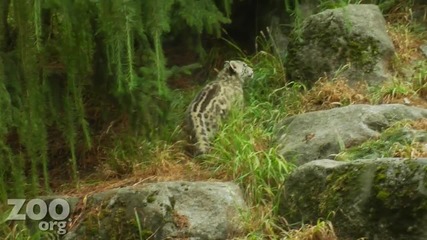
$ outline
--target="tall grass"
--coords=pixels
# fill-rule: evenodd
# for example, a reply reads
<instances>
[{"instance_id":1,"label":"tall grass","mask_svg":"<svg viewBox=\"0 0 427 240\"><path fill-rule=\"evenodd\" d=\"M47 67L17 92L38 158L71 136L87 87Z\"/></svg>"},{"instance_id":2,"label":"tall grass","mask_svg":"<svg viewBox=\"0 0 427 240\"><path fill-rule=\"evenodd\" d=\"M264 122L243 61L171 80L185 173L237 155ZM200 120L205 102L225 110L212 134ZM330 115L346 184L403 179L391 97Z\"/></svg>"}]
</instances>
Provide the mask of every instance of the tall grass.
<instances>
[{"instance_id":1,"label":"tall grass","mask_svg":"<svg viewBox=\"0 0 427 240\"><path fill-rule=\"evenodd\" d=\"M245 107L241 109L233 109L221 127L213 143L212 150L209 154L195 159L205 168L212 172L214 177L235 182L240 185L245 195L245 199L252 210L247 219L249 232L246 239L257 239L274 235L281 230L277 223L277 208L285 180L295 166L282 157L272 143L274 136L274 127L281 119L294 112L301 102L300 92L305 88L301 85L287 82L283 63L268 31L257 38L257 53L251 57L241 55L242 59L250 64L254 70L254 78L246 82L244 87L245 97ZM238 47L233 44L239 54Z\"/></svg>"}]
</instances>

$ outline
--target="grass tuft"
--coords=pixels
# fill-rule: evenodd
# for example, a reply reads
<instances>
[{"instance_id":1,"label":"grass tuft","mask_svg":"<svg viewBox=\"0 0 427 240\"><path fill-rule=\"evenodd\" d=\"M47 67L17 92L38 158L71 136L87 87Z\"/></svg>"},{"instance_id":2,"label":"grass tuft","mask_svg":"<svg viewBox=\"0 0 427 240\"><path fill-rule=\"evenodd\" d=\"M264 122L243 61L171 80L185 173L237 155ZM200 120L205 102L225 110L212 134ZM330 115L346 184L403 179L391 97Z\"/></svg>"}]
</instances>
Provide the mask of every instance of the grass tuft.
<instances>
[{"instance_id":1,"label":"grass tuft","mask_svg":"<svg viewBox=\"0 0 427 240\"><path fill-rule=\"evenodd\" d=\"M337 160L342 160L347 161L359 159L380 158L388 157L407 158L415 159L416 158L427 157L427 149L426 147L427 135L424 130L427 129L427 121L423 119L416 121L401 121L394 124L383 132L377 139L370 140L365 142L361 145L350 148L343 151L336 156Z\"/></svg>"},{"instance_id":2,"label":"grass tuft","mask_svg":"<svg viewBox=\"0 0 427 240\"><path fill-rule=\"evenodd\" d=\"M338 240L338 239L335 233L332 223L329 221L321 221L319 220L316 225L312 226L313 225L305 225L300 228L301 229L293 230L289 231L284 239L295 240Z\"/></svg>"},{"instance_id":3,"label":"grass tuft","mask_svg":"<svg viewBox=\"0 0 427 240\"><path fill-rule=\"evenodd\" d=\"M326 78L322 78L314 84L313 88L306 92L303 97L303 104L307 111L311 111L329 109L337 107L347 106L351 104L356 104L369 103L369 100L366 95L366 88L367 88L365 84L361 84L352 87L348 85L348 80L344 78L339 77L331 80Z\"/></svg>"}]
</instances>

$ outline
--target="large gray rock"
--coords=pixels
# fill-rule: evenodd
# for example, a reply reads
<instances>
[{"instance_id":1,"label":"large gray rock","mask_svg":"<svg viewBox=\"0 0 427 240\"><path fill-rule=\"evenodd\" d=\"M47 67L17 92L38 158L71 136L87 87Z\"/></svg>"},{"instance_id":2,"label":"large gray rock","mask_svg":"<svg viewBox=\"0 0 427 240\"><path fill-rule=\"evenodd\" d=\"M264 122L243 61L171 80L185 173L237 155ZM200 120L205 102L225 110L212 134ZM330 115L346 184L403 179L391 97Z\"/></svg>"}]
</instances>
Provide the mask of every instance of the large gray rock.
<instances>
[{"instance_id":1,"label":"large gray rock","mask_svg":"<svg viewBox=\"0 0 427 240\"><path fill-rule=\"evenodd\" d=\"M95 194L89 197L82 216L77 225L67 235L64 239L138 239L142 238L159 239L227 239L241 234L243 224L240 217L240 213L247 210L239 187L233 183L211 182L163 182L146 184L141 186L117 189ZM138 220L141 224L141 230L138 229Z\"/></svg>"},{"instance_id":2,"label":"large gray rock","mask_svg":"<svg viewBox=\"0 0 427 240\"><path fill-rule=\"evenodd\" d=\"M343 147L349 147L358 145L372 138L377 138L381 132L395 122L406 119L415 120L427 118L427 109L406 106L398 104L368 105L360 104L326 110L306 113L286 118L283 122L278 125L276 140L279 152L282 155L288 160L300 165L313 160L328 158L333 158L333 155L339 153Z\"/></svg>"},{"instance_id":3,"label":"large gray rock","mask_svg":"<svg viewBox=\"0 0 427 240\"><path fill-rule=\"evenodd\" d=\"M335 231L339 239L376 239L386 240L427 239L427 188L427 158L410 160L396 159L382 159L356 160L348 163L329 160L317 160L298 167L287 179L279 207L280 216L284 216L288 223L309 223L316 224L319 218L331 220Z\"/></svg>"},{"instance_id":4,"label":"large gray rock","mask_svg":"<svg viewBox=\"0 0 427 240\"><path fill-rule=\"evenodd\" d=\"M382 82L390 77L387 71L388 62L394 54L394 46L387 33L385 21L378 6L369 4L362 4L358 5L351 5L341 8L324 11L309 17L304 21L301 29L296 29L291 36L288 48L288 56L285 64L290 81L301 81L310 84L316 81L326 74L330 76L335 74L338 70L353 83L361 80L365 80L370 83L377 84ZM342 67L349 64L347 68Z\"/></svg>"}]
</instances>

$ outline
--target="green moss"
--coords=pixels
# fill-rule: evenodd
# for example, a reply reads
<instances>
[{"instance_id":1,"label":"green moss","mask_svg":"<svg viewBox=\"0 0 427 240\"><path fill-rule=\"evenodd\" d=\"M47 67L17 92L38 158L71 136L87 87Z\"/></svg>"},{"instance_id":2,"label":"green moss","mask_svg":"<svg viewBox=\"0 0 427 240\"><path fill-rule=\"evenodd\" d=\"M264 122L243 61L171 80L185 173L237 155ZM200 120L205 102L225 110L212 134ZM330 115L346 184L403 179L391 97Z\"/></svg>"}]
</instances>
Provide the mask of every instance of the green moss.
<instances>
[{"instance_id":1,"label":"green moss","mask_svg":"<svg viewBox=\"0 0 427 240\"><path fill-rule=\"evenodd\" d=\"M423 174L423 179L424 189L427 189L427 167L426 165L423 169L424 175Z\"/></svg>"},{"instance_id":2,"label":"green moss","mask_svg":"<svg viewBox=\"0 0 427 240\"><path fill-rule=\"evenodd\" d=\"M427 167L417 161L411 160L391 160L389 161L383 161L373 162L367 165L353 164L351 163L347 166L336 170L327 177L328 185L325 190L319 194L319 217L326 218L332 211L334 213L332 221L341 229L352 232L355 226L365 226L363 232L379 232L378 228L372 226L374 222L375 226L382 225L381 229L382 233L392 234L394 236L401 236L408 233L409 229L422 229L420 219L427 215L427 197L419 190L421 179L427 180ZM352 224L348 223L348 216L352 216ZM343 222L347 223L344 225L339 225ZM395 226L398 221L400 226Z\"/></svg>"},{"instance_id":3,"label":"green moss","mask_svg":"<svg viewBox=\"0 0 427 240\"><path fill-rule=\"evenodd\" d=\"M325 190L319 195L320 203L319 208L321 215L326 215L333 211L341 208L343 204L349 201L355 197L351 192L357 192L353 189L359 188L359 174L361 170L361 166L350 166L350 165L343 168L328 175L327 180L328 185Z\"/></svg>"},{"instance_id":4,"label":"green moss","mask_svg":"<svg viewBox=\"0 0 427 240\"><path fill-rule=\"evenodd\" d=\"M383 191L378 192L377 196L376 196L379 200L384 201L390 196L390 193L386 191L383 190Z\"/></svg>"},{"instance_id":5,"label":"green moss","mask_svg":"<svg viewBox=\"0 0 427 240\"><path fill-rule=\"evenodd\" d=\"M346 55L350 58L351 62L356 64L359 67L366 68L365 71L372 71L373 67L377 61L379 54L378 42L371 38L365 38L355 37L357 38L347 39L349 49Z\"/></svg>"},{"instance_id":6,"label":"green moss","mask_svg":"<svg viewBox=\"0 0 427 240\"><path fill-rule=\"evenodd\" d=\"M386 175L383 173L378 173L375 177L377 181L381 181L386 179Z\"/></svg>"},{"instance_id":7,"label":"green moss","mask_svg":"<svg viewBox=\"0 0 427 240\"><path fill-rule=\"evenodd\" d=\"M159 194L159 190L158 190L151 192L147 197L147 203L153 203L156 199L157 195Z\"/></svg>"},{"instance_id":8,"label":"green moss","mask_svg":"<svg viewBox=\"0 0 427 240\"><path fill-rule=\"evenodd\" d=\"M389 211L398 209L407 208L411 209L411 212L416 215L419 214L418 210L427 210L427 201L424 196L419 193L419 178L415 176L420 174L424 174L421 168L422 165L413 160L403 160L403 163L396 166L381 166L377 168L376 176L375 176L373 189L377 199L381 201L381 203L377 203L383 208Z\"/></svg>"},{"instance_id":9,"label":"green moss","mask_svg":"<svg viewBox=\"0 0 427 240\"><path fill-rule=\"evenodd\" d=\"M386 168L383 166L377 166L376 168L376 172L375 176L374 181L378 183L379 182L385 181L387 177L386 172L385 173Z\"/></svg>"},{"instance_id":10,"label":"green moss","mask_svg":"<svg viewBox=\"0 0 427 240\"><path fill-rule=\"evenodd\" d=\"M305 181L305 175L303 182L297 190L304 189L304 193L291 193L298 197L287 200L294 203L286 207L293 208L293 213L301 219L312 221L320 218L330 220L339 232L355 238L367 237L371 239L375 235L390 239L389 236L396 236L400 239L416 239L420 229L424 229L423 222L419 219L424 219L427 214L427 197L424 190L419 188L427 184L419 181L427 181L427 167L425 161L384 159L382 160L371 160L352 162L336 167L324 178L324 182L318 176L317 181ZM316 192L310 190L311 185L320 190ZM307 195L314 196L311 200ZM317 174L305 174L309 176Z\"/></svg>"}]
</instances>

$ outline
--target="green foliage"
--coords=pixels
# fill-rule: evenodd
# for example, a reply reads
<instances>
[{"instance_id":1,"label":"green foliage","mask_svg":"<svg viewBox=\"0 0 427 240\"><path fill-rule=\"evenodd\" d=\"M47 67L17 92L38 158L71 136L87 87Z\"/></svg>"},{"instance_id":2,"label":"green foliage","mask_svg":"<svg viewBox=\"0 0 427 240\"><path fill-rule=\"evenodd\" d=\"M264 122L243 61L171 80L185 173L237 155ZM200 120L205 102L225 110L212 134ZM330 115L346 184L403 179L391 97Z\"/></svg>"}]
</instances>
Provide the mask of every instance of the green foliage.
<instances>
[{"instance_id":1,"label":"green foliage","mask_svg":"<svg viewBox=\"0 0 427 240\"><path fill-rule=\"evenodd\" d=\"M21 196L29 191L35 196L42 189L49 191L49 167L69 159L69 174L78 182L79 160L84 152L92 147L92 135L120 116L127 119L141 136L153 138L162 133L159 129L170 130L166 127L173 116L167 114L176 95L167 88L166 80L175 72L167 68L167 62L163 49L165 36L176 34L176 30L189 29L192 35L196 37L203 33L219 36L221 24L228 23L229 19L219 10L214 0L191 1L185 0L107 1L67 0L63 1L55 0L12 0L0 2L0 105L2 112L0 119L0 200L4 201L9 196ZM231 1L224 1L222 7L229 16ZM53 144L62 145L61 155L53 152ZM102 118L87 113L102 112Z\"/></svg>"},{"instance_id":2,"label":"green foliage","mask_svg":"<svg viewBox=\"0 0 427 240\"><path fill-rule=\"evenodd\" d=\"M331 9L338 8L346 6L350 4L375 4L379 6L381 10L385 11L389 10L394 7L401 5L412 6L414 3L414 1L398 0L321 0L316 2L318 2L316 7L318 11L322 11L327 9ZM285 4L286 10L296 14L298 17L299 8L301 4L299 0L284 0Z\"/></svg>"},{"instance_id":3,"label":"green foliage","mask_svg":"<svg viewBox=\"0 0 427 240\"><path fill-rule=\"evenodd\" d=\"M245 82L245 97L246 105L243 111L237 110L232 112L219 133L214 144L214 150L204 162L209 166L213 165L216 171L225 171L227 175L241 183L254 203L273 201L273 192L277 192L283 182L286 175L293 167L284 160L270 145L274 131L273 127L275 123L289 114L301 103L300 92L305 87L296 83L287 83L284 74L285 70L279 53L271 35L267 32L268 36L263 33L257 39L257 52L250 60L242 59L246 61L250 61L255 73L254 78ZM287 99L287 106L283 106L283 99ZM241 54L245 57L238 47L233 45Z\"/></svg>"},{"instance_id":4,"label":"green foliage","mask_svg":"<svg viewBox=\"0 0 427 240\"><path fill-rule=\"evenodd\" d=\"M319 5L318 7L321 9L325 10L326 9L332 9L337 8L344 7L350 4L359 4L363 1L359 0L322 0Z\"/></svg>"},{"instance_id":5,"label":"green foliage","mask_svg":"<svg viewBox=\"0 0 427 240\"><path fill-rule=\"evenodd\" d=\"M414 5L414 0L377 0L373 2L378 5L380 9L384 12L387 12L392 9L398 7L398 8L411 7Z\"/></svg>"},{"instance_id":6,"label":"green foliage","mask_svg":"<svg viewBox=\"0 0 427 240\"><path fill-rule=\"evenodd\" d=\"M39 231L35 229L30 230L22 221L11 223L6 220L8 215L9 215L10 211L4 211L4 209L1 209L0 220L0 238L6 240L29 240L50 239L54 239L55 234L49 232L45 232Z\"/></svg>"},{"instance_id":7,"label":"green foliage","mask_svg":"<svg viewBox=\"0 0 427 240\"><path fill-rule=\"evenodd\" d=\"M416 93L414 90L414 88L411 83L401 79L394 78L390 83L380 86L373 86L368 88L371 101L375 104L381 103L383 100L387 100L399 98L412 96Z\"/></svg>"},{"instance_id":8,"label":"green foliage","mask_svg":"<svg viewBox=\"0 0 427 240\"><path fill-rule=\"evenodd\" d=\"M285 116L290 113L295 113L303 109L302 104L301 94L306 88L302 83L294 82L288 82L285 76L285 67L276 43L275 43L270 31L267 29L266 33L262 32L256 39L257 53L249 60L253 63L254 73L254 79L247 82L245 87L247 101L256 104L254 105L267 106L263 103L269 103L270 111L278 111L274 109L280 109L281 112L280 117ZM276 122L275 119L270 119L269 125L272 126L271 122ZM284 99L286 99L286 104L284 104Z\"/></svg>"},{"instance_id":9,"label":"green foliage","mask_svg":"<svg viewBox=\"0 0 427 240\"><path fill-rule=\"evenodd\" d=\"M298 96L300 89L298 84L287 84L284 75L284 69L280 58L268 36L262 35L258 40L258 53L250 59L255 74L253 79L245 82L245 98L246 106L242 109L236 109L232 111L220 130L213 144L213 149L211 153L198 159L203 166L220 176L224 176L237 182L243 189L247 200L250 206L256 208L270 208L269 212L258 218L253 213L249 216L245 216L248 222L250 232L245 238L249 239L256 239L261 236L272 235L279 228L276 224L278 201L281 195L282 188L286 178L295 166L289 163L278 153L276 148L272 148L271 144L274 132L274 124L287 115L289 111L293 111L292 107L296 106L301 99ZM283 106L283 99L287 99L289 106ZM259 222L259 225L251 226L254 222Z\"/></svg>"},{"instance_id":10,"label":"green foliage","mask_svg":"<svg viewBox=\"0 0 427 240\"><path fill-rule=\"evenodd\" d=\"M225 17L220 13L215 5L208 1L179 0L177 0L181 9L179 14L186 22L189 26L195 29L198 33L202 33L203 30L205 30L210 34L214 34L219 37L221 32L220 31L220 23L228 23L231 21L226 17ZM229 1L224 3L225 8L228 15L230 14L230 7L231 3ZM197 11L194 10L197 9Z\"/></svg>"},{"instance_id":11,"label":"green foliage","mask_svg":"<svg viewBox=\"0 0 427 240\"><path fill-rule=\"evenodd\" d=\"M416 93L422 98L427 98L427 61L425 60L417 64L416 69L415 67L416 70L413 75L413 88Z\"/></svg>"},{"instance_id":12,"label":"green foliage","mask_svg":"<svg viewBox=\"0 0 427 240\"><path fill-rule=\"evenodd\" d=\"M281 113L278 111L274 111L269 103L257 104L253 103L249 106L245 107L244 113L236 111L231 113L230 117L222 127L214 142L212 153L199 160L203 166L220 176L227 176L228 179L232 179L241 186L245 194L245 198L251 207L271 208L271 212L263 216L260 225L254 226L251 230L254 234L259 231L267 233L273 232L278 227L273 223L277 215L278 205L284 182L289 173L294 169L294 165L285 161L278 152L276 148L271 148L270 144L272 136L271 122L278 118ZM248 222L256 221L260 219L253 219Z\"/></svg>"}]
</instances>

